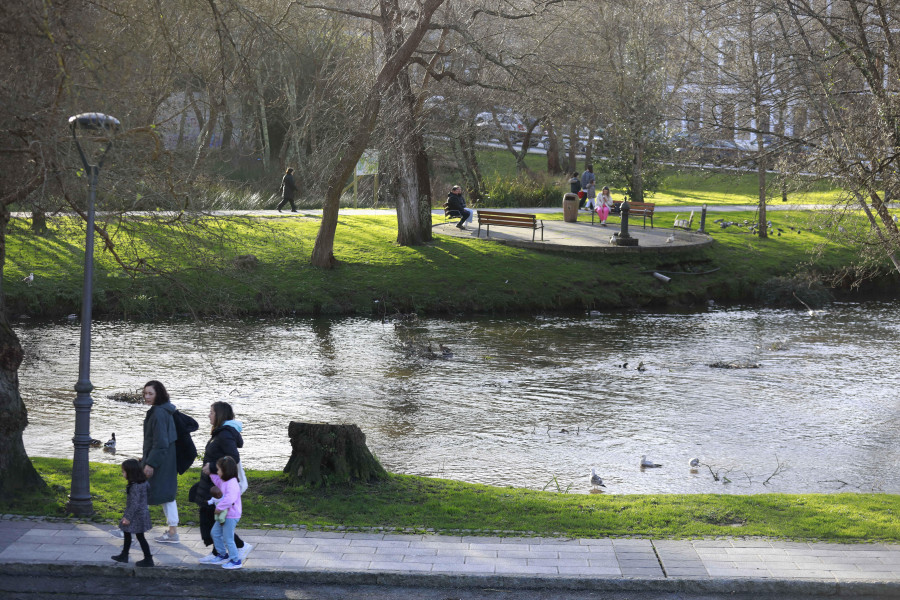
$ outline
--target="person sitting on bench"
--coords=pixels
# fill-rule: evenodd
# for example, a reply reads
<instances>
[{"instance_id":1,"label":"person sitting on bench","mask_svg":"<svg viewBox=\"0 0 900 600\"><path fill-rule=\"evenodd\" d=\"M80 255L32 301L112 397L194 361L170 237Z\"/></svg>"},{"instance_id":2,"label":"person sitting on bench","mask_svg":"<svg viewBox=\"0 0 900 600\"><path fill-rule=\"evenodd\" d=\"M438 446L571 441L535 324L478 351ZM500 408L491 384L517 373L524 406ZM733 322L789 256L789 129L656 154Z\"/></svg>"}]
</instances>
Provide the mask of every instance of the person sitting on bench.
<instances>
[{"instance_id":1,"label":"person sitting on bench","mask_svg":"<svg viewBox=\"0 0 900 600\"><path fill-rule=\"evenodd\" d=\"M466 229L465 224L472 221L473 211L466 208L466 203L463 197L460 185L454 185L448 194L447 199L447 206L449 211L458 213L462 217L456 226L459 229Z\"/></svg>"}]
</instances>

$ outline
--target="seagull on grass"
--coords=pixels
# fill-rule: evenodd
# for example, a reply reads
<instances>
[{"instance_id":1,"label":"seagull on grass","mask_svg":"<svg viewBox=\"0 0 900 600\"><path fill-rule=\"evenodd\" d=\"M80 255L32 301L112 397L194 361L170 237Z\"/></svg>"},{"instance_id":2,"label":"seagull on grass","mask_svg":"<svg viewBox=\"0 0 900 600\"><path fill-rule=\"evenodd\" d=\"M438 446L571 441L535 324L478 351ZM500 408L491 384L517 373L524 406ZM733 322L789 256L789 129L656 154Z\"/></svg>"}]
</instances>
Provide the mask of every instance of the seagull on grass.
<instances>
[{"instance_id":1,"label":"seagull on grass","mask_svg":"<svg viewBox=\"0 0 900 600\"><path fill-rule=\"evenodd\" d=\"M34 273L29 273L29 275L23 278L22 281L29 285L34 281Z\"/></svg>"}]
</instances>

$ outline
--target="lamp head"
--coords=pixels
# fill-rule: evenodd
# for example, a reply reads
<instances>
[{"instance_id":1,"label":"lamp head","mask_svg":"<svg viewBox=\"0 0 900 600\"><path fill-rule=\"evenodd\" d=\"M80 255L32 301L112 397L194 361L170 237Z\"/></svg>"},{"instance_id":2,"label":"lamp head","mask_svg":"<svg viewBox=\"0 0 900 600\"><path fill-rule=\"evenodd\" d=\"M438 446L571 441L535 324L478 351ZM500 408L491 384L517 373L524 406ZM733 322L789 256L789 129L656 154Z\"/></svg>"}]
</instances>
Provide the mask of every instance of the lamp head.
<instances>
[{"instance_id":1,"label":"lamp head","mask_svg":"<svg viewBox=\"0 0 900 600\"><path fill-rule=\"evenodd\" d=\"M120 121L114 117L102 113L94 112L89 113L82 113L69 118L69 125L73 132L77 128L94 131L101 131L105 130L113 132L117 131L121 125Z\"/></svg>"}]
</instances>

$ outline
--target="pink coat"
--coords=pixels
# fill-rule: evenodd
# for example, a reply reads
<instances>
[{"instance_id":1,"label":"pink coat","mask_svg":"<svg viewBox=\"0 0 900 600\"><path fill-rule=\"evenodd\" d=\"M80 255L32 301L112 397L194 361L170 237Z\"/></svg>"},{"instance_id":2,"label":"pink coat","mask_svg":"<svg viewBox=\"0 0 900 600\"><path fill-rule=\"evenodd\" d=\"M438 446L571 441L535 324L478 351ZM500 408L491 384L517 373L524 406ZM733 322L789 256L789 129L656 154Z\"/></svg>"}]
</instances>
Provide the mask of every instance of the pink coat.
<instances>
[{"instance_id":1,"label":"pink coat","mask_svg":"<svg viewBox=\"0 0 900 600\"><path fill-rule=\"evenodd\" d=\"M242 507L240 487L236 477L226 481L222 480L220 476L216 474L210 474L210 477L213 482L222 492L222 497L216 504L216 510L227 510L226 518L232 519L239 519L242 515Z\"/></svg>"}]
</instances>

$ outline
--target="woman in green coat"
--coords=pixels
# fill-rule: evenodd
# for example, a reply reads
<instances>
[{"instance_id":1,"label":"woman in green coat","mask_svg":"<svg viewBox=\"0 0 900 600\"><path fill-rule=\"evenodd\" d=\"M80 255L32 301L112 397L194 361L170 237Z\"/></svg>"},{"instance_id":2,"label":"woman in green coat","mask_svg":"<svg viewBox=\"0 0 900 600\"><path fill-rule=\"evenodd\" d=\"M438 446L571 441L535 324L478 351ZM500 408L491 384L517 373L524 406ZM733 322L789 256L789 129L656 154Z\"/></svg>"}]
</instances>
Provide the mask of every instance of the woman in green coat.
<instances>
[{"instance_id":1,"label":"woman in green coat","mask_svg":"<svg viewBox=\"0 0 900 600\"><path fill-rule=\"evenodd\" d=\"M143 426L143 448L142 463L145 474L150 485L149 505L162 505L162 509L167 521L168 531L156 539L157 542L179 543L177 528L179 520L176 502L177 475L175 444L177 437L173 415L177 408L170 402L169 395L162 383L153 380L144 385L143 392L144 403L152 407L147 411Z\"/></svg>"}]
</instances>

